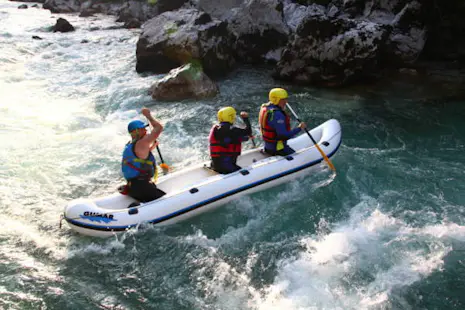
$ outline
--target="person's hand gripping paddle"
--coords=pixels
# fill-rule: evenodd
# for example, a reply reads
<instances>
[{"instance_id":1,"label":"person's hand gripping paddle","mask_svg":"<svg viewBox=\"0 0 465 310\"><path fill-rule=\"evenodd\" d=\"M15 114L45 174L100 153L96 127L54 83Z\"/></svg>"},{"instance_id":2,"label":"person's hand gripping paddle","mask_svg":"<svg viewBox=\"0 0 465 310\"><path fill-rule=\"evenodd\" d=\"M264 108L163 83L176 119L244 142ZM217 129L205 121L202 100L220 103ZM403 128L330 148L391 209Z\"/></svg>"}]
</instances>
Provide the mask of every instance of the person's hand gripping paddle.
<instances>
[{"instance_id":1,"label":"person's hand gripping paddle","mask_svg":"<svg viewBox=\"0 0 465 310\"><path fill-rule=\"evenodd\" d=\"M307 134L314 144L328 165L331 170L335 172L336 171L335 167L314 139L311 135L307 128L304 128ZM287 105L287 106L299 123L301 123L301 121L298 116L289 104L288 102Z\"/></svg>"}]
</instances>

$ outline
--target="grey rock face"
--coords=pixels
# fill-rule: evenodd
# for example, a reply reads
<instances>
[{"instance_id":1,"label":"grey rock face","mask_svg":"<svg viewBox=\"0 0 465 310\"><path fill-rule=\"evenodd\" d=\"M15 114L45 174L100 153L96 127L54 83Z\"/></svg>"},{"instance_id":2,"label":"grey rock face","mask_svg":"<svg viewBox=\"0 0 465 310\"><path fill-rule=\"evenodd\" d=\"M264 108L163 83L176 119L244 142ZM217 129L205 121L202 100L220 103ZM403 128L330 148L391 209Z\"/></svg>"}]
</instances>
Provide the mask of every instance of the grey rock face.
<instances>
[{"instance_id":1,"label":"grey rock face","mask_svg":"<svg viewBox=\"0 0 465 310\"><path fill-rule=\"evenodd\" d=\"M200 99L213 97L218 94L219 90L217 86L203 71L201 67L198 63L191 63L172 70L164 77L153 84L149 90L149 92L153 99L171 101L175 101L194 98L196 99Z\"/></svg>"},{"instance_id":2,"label":"grey rock face","mask_svg":"<svg viewBox=\"0 0 465 310\"><path fill-rule=\"evenodd\" d=\"M382 47L389 33L388 27L370 22L358 22L348 19L337 19L329 18L325 15L317 12L309 12L297 29L293 38L284 51L281 61L277 65L275 76L278 78L306 84L342 85L380 68L377 66L381 56Z\"/></svg>"},{"instance_id":3,"label":"grey rock face","mask_svg":"<svg viewBox=\"0 0 465 310\"><path fill-rule=\"evenodd\" d=\"M137 63L136 68L137 72L151 71L157 73L165 73L172 69L195 60L199 61L208 76L220 76L230 72L235 63L234 52L232 46L232 37L227 28L225 23L219 20L211 18L209 14L193 9L181 9L174 12L166 12L150 20L143 25L143 30L139 38L136 51Z\"/></svg>"},{"instance_id":4,"label":"grey rock face","mask_svg":"<svg viewBox=\"0 0 465 310\"><path fill-rule=\"evenodd\" d=\"M66 13L79 12L81 6L81 2L78 0L46 0L44 3L43 8L49 10L53 13Z\"/></svg>"},{"instance_id":5,"label":"grey rock face","mask_svg":"<svg viewBox=\"0 0 465 310\"><path fill-rule=\"evenodd\" d=\"M235 49L240 59L245 62L250 63L259 63L268 60L272 60L271 54L276 50L281 49L286 45L290 31L283 18L283 6L280 0L246 0L240 7L233 9L227 20L229 28L236 38Z\"/></svg>"}]
</instances>

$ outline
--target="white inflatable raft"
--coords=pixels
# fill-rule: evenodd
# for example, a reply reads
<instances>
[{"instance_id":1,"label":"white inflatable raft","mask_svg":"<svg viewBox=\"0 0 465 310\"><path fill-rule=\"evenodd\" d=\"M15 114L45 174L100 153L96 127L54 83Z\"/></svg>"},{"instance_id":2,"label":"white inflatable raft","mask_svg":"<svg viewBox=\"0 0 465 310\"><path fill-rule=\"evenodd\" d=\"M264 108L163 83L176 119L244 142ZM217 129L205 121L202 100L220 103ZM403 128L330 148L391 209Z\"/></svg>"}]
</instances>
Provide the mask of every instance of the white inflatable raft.
<instances>
[{"instance_id":1,"label":"white inflatable raft","mask_svg":"<svg viewBox=\"0 0 465 310\"><path fill-rule=\"evenodd\" d=\"M287 142L297 152L286 157L276 156L270 156L257 149L247 150L238 159L238 165L244 169L227 175L219 174L209 168L203 163L199 165L174 172L160 178L157 186L168 194L161 198L147 203L139 203L130 197L118 193L105 197L94 199L78 199L70 202L65 208L63 217L74 231L87 235L105 237L127 230L143 222L159 225L165 225L175 223L213 209L239 197L284 183L311 172L315 166L324 161L320 153L306 134L303 134ZM341 130L339 121L332 119L311 130L311 134L320 147L328 157L333 156L339 148L341 141Z\"/></svg>"}]
</instances>

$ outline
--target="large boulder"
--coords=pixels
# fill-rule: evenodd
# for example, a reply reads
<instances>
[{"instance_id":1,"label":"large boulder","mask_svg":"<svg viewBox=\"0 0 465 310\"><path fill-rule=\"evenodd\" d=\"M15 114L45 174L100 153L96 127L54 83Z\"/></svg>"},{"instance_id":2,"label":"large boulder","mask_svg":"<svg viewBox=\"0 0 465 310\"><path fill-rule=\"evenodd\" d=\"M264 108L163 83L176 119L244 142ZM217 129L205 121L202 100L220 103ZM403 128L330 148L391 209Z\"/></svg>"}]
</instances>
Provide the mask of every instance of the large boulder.
<instances>
[{"instance_id":1,"label":"large boulder","mask_svg":"<svg viewBox=\"0 0 465 310\"><path fill-rule=\"evenodd\" d=\"M172 70L164 77L154 83L149 90L149 93L153 99L159 100L174 101L193 98L200 99L213 97L218 94L219 90L217 85L203 72L201 65L197 61Z\"/></svg>"},{"instance_id":2,"label":"large boulder","mask_svg":"<svg viewBox=\"0 0 465 310\"><path fill-rule=\"evenodd\" d=\"M224 21L228 19L235 8L239 8L246 0L220 0L222 1L214 0L197 0L192 2L193 6L198 9L207 13L214 17Z\"/></svg>"},{"instance_id":3,"label":"large boulder","mask_svg":"<svg viewBox=\"0 0 465 310\"><path fill-rule=\"evenodd\" d=\"M165 73L172 69L195 60L200 62L206 74L210 76L221 76L230 72L235 64L234 52L232 48L233 38L227 28L226 23L216 19L212 19L209 14L193 9L181 9L173 12L166 12L153 18L145 23L137 44L136 53L137 61L136 68L137 72L151 71L157 73Z\"/></svg>"},{"instance_id":4,"label":"large boulder","mask_svg":"<svg viewBox=\"0 0 465 310\"><path fill-rule=\"evenodd\" d=\"M424 48L427 36L427 31L426 24L422 21L421 14L421 6L419 2L415 1L406 4L402 9L395 17L391 24L394 28L389 37L389 43L391 47L393 57L390 57L391 62L403 64L410 63L416 61Z\"/></svg>"},{"instance_id":5,"label":"large boulder","mask_svg":"<svg viewBox=\"0 0 465 310\"><path fill-rule=\"evenodd\" d=\"M392 30L387 41L385 53L386 55L386 63L401 66L414 61L418 58L423 49L425 44L427 31L425 22L423 20L421 4L415 0L373 0L366 3L364 11L363 19L378 23L387 26L391 26Z\"/></svg>"},{"instance_id":6,"label":"large boulder","mask_svg":"<svg viewBox=\"0 0 465 310\"><path fill-rule=\"evenodd\" d=\"M307 84L342 85L352 81L372 76L382 69L391 66L402 67L415 61L421 53L425 44L427 32L420 3L414 0L335 0L325 6L312 4L305 7L295 4L288 5L284 7L285 19L293 35L285 49L275 71L274 76L281 79Z\"/></svg>"},{"instance_id":7,"label":"large boulder","mask_svg":"<svg viewBox=\"0 0 465 310\"><path fill-rule=\"evenodd\" d=\"M280 62L278 62L274 76L278 78L304 84L342 85L363 77L379 70L379 62L382 55L382 49L389 33L389 28L376 23L364 21L356 21L345 18L330 18L326 15L316 11L308 11L308 15L303 19L292 39L284 51Z\"/></svg>"},{"instance_id":8,"label":"large boulder","mask_svg":"<svg viewBox=\"0 0 465 310\"><path fill-rule=\"evenodd\" d=\"M66 13L79 12L81 5L81 1L79 0L46 0L43 5L43 8L49 10L53 13Z\"/></svg>"},{"instance_id":9,"label":"large boulder","mask_svg":"<svg viewBox=\"0 0 465 310\"><path fill-rule=\"evenodd\" d=\"M158 15L167 11L177 10L185 4L189 0L126 0L122 5L117 15L117 21L124 22L127 27L130 28L129 25L138 25L138 27L150 19Z\"/></svg>"},{"instance_id":10,"label":"large boulder","mask_svg":"<svg viewBox=\"0 0 465 310\"><path fill-rule=\"evenodd\" d=\"M134 28L130 25L135 25L139 27L146 21L155 16L159 14L158 6L153 4L148 1L128 0L123 4L118 12L117 17L117 22L124 22L127 28Z\"/></svg>"},{"instance_id":11,"label":"large boulder","mask_svg":"<svg viewBox=\"0 0 465 310\"><path fill-rule=\"evenodd\" d=\"M43 6L44 9L48 9L53 13L70 13L81 12L84 16L88 16L94 13L102 13L112 15L117 15L118 10L119 11L125 0L114 0L110 1L104 0L46 0Z\"/></svg>"},{"instance_id":12,"label":"large boulder","mask_svg":"<svg viewBox=\"0 0 465 310\"><path fill-rule=\"evenodd\" d=\"M240 7L233 9L230 15L227 19L229 28L236 38L235 49L240 59L245 62L250 63L262 63L266 61L278 61L282 50L287 43L290 31L283 18L283 5L281 0L246 0Z\"/></svg>"}]
</instances>

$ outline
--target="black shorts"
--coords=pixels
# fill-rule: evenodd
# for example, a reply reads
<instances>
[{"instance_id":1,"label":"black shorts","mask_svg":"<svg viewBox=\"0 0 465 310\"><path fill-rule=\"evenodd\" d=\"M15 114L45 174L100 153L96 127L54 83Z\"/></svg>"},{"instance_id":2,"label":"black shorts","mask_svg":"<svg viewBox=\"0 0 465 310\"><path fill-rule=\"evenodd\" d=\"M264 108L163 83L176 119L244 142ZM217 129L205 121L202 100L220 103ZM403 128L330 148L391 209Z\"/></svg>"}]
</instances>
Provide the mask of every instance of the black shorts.
<instances>
[{"instance_id":1,"label":"black shorts","mask_svg":"<svg viewBox=\"0 0 465 310\"><path fill-rule=\"evenodd\" d=\"M217 158L213 158L211 162L211 168L217 172L218 172L222 174L228 174L239 170L242 169L241 167L236 164L236 158L231 159L231 161L226 161L226 163L223 159Z\"/></svg>"},{"instance_id":2,"label":"black shorts","mask_svg":"<svg viewBox=\"0 0 465 310\"><path fill-rule=\"evenodd\" d=\"M130 183L128 195L141 202L147 202L152 201L161 197L165 195L166 193L158 188L153 182L146 180L131 180Z\"/></svg>"},{"instance_id":3,"label":"black shorts","mask_svg":"<svg viewBox=\"0 0 465 310\"><path fill-rule=\"evenodd\" d=\"M265 152L270 155L275 156L277 155L282 156L286 156L295 153L295 151L291 148L287 146L287 147L279 151L275 151L264 149Z\"/></svg>"}]
</instances>

